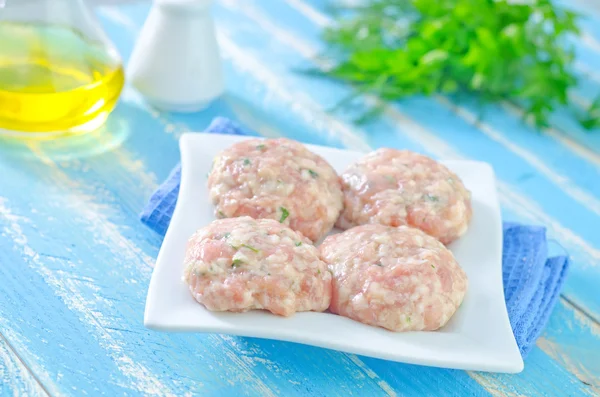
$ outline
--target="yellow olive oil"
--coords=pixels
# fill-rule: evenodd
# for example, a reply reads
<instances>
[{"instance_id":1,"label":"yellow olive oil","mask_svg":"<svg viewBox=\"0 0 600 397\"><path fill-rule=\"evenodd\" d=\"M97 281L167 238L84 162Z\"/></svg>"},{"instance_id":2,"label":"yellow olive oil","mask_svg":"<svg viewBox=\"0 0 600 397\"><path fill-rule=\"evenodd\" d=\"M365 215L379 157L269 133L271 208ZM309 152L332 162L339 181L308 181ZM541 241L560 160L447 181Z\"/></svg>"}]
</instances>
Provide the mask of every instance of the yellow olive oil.
<instances>
[{"instance_id":1,"label":"yellow olive oil","mask_svg":"<svg viewBox=\"0 0 600 397\"><path fill-rule=\"evenodd\" d=\"M70 132L82 132L94 129L101 125L114 107L124 84L124 73L119 59L113 51L96 42L89 42L81 33L64 26L0 21L0 132L18 132L29 133L38 132L63 134Z\"/></svg>"}]
</instances>

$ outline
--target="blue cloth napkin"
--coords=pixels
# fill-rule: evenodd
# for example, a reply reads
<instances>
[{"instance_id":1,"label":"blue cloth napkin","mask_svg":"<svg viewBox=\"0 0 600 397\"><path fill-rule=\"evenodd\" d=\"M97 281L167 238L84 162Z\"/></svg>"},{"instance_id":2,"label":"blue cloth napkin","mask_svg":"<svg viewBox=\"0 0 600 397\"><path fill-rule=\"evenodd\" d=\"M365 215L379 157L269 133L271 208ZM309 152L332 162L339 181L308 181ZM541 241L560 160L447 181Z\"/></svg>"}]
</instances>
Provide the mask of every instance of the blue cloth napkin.
<instances>
[{"instance_id":1,"label":"blue cloth napkin","mask_svg":"<svg viewBox=\"0 0 600 397\"><path fill-rule=\"evenodd\" d=\"M529 353L546 324L559 295L569 264L568 256L548 257L548 248L544 227L505 223L503 227L504 236L503 255L503 277L505 298L510 321L516 341L523 357ZM141 214L142 222L163 236L168 228L178 196L181 173L180 165L177 165L163 184L155 191ZM216 118L205 132L238 135L256 135L244 130L228 119Z\"/></svg>"}]
</instances>

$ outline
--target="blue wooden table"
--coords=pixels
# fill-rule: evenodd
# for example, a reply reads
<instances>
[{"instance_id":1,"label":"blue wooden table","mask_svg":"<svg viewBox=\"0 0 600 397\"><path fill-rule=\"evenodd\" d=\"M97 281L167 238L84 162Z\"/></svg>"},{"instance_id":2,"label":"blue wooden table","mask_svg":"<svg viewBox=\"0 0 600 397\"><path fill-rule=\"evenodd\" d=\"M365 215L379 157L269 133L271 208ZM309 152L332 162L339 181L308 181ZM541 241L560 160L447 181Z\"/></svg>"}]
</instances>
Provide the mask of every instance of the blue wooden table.
<instances>
[{"instance_id":1,"label":"blue wooden table","mask_svg":"<svg viewBox=\"0 0 600 397\"><path fill-rule=\"evenodd\" d=\"M362 129L351 124L351 115L336 117L326 111L351 91L350 87L297 74L296 68L309 64L320 49L319 30L330 22L324 13L322 0L248 1L220 0L214 12L227 76L228 93L204 112L190 115L166 114L147 107L133 89L126 88L119 104L103 130L72 141L14 143L0 143L0 396L125 395L280 396L479 395L600 395L600 131L585 133L566 114L555 114L551 127L539 132L522 121L517 110L501 105L490 108L481 121L474 103L453 104L444 98L418 98L387 106L381 117ZM494 166L505 219L546 225L555 253L568 251L574 262L563 293L546 329L519 375L488 374L407 365L283 342L218 335L155 333L144 328L142 323L146 292L161 238L140 224L137 215L148 197L179 159L177 139L184 132L202 130L216 115L231 117L266 136L286 136L306 142L363 150L383 146L401 147L444 158L470 158L489 162ZM587 103L600 88L600 12L589 5L583 23L584 37L575 43L578 54L577 71L583 78L571 100ZM102 23L126 61L149 9L147 2L96 9Z\"/></svg>"}]
</instances>

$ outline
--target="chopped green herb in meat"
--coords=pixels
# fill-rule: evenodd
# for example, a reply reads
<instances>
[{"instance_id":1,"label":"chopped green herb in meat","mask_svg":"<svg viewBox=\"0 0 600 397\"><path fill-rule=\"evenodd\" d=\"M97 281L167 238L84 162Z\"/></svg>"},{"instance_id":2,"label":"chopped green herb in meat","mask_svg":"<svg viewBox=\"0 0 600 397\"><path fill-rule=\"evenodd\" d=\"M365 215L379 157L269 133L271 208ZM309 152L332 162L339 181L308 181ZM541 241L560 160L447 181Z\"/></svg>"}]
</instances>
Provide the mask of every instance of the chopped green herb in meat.
<instances>
[{"instance_id":1,"label":"chopped green herb in meat","mask_svg":"<svg viewBox=\"0 0 600 397\"><path fill-rule=\"evenodd\" d=\"M234 259L232 262L232 268L236 268L241 266L244 262L240 259Z\"/></svg>"},{"instance_id":2,"label":"chopped green herb in meat","mask_svg":"<svg viewBox=\"0 0 600 397\"><path fill-rule=\"evenodd\" d=\"M246 244L243 244L240 246L251 250L252 251L256 253L260 252L259 250L251 246Z\"/></svg>"},{"instance_id":3,"label":"chopped green herb in meat","mask_svg":"<svg viewBox=\"0 0 600 397\"><path fill-rule=\"evenodd\" d=\"M289 211L285 208L283 207L281 207L279 208L282 213L281 217L280 218L279 222L282 223L287 219L289 215Z\"/></svg>"},{"instance_id":4,"label":"chopped green herb in meat","mask_svg":"<svg viewBox=\"0 0 600 397\"><path fill-rule=\"evenodd\" d=\"M431 194L426 194L425 197L428 201L434 202L438 202L439 201L439 197Z\"/></svg>"}]
</instances>

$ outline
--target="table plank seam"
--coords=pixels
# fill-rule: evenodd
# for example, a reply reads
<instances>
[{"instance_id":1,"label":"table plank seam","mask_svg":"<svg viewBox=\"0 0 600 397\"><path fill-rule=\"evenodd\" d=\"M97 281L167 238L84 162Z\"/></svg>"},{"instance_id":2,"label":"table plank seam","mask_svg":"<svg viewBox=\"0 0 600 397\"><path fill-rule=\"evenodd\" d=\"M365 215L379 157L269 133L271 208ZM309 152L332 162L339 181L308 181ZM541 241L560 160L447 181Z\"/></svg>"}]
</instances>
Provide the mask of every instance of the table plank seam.
<instances>
[{"instance_id":1,"label":"table plank seam","mask_svg":"<svg viewBox=\"0 0 600 397\"><path fill-rule=\"evenodd\" d=\"M31 369L26 363L11 343L0 331L0 340L5 343L8 348L12 353L29 373L36 382L47 396L50 397L52 396L48 390L35 373Z\"/></svg>"},{"instance_id":2,"label":"table plank seam","mask_svg":"<svg viewBox=\"0 0 600 397\"><path fill-rule=\"evenodd\" d=\"M566 304L570 306L576 311L580 313L591 322L594 324L594 327L598 327L599 331L600 329L600 320L596 318L585 310L575 302L567 296L561 293L560 297Z\"/></svg>"}]
</instances>

